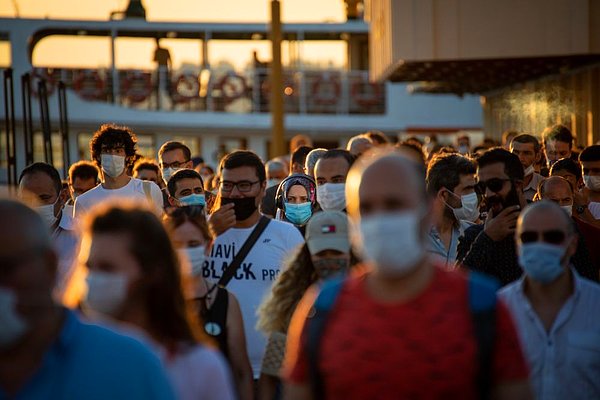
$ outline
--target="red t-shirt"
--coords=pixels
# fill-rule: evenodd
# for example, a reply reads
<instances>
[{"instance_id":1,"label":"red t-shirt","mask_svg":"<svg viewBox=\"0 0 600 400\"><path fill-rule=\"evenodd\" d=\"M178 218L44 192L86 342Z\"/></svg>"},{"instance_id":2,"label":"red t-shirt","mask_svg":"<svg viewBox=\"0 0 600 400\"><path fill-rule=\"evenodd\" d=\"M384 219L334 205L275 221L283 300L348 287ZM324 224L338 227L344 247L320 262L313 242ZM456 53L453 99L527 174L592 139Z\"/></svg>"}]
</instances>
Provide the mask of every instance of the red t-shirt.
<instances>
[{"instance_id":1,"label":"red t-shirt","mask_svg":"<svg viewBox=\"0 0 600 400\"><path fill-rule=\"evenodd\" d=\"M433 399L447 398L476 399L475 379L477 368L477 346L469 309L467 280L463 273L436 269L433 280L421 294L406 303L396 304L379 303L370 297L366 290L364 274L348 279L341 291L337 302L330 314L321 341L319 363L325 387L326 398L354 399L403 398ZM527 380L528 372L513 323L506 307L500 302L498 306L493 372L495 383ZM307 313L314 299L315 291L310 290L296 311L290 328L285 373L286 380L298 384L309 384L306 353L302 347L304 342L302 332Z\"/></svg>"}]
</instances>

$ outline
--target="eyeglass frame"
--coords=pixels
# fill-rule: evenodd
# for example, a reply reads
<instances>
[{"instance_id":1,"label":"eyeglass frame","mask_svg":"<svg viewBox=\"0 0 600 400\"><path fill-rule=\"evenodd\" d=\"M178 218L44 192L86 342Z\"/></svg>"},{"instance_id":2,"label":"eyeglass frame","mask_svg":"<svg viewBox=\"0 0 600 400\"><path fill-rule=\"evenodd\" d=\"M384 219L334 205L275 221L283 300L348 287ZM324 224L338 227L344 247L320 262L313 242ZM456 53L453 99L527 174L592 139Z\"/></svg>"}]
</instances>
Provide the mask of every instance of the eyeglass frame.
<instances>
[{"instance_id":1,"label":"eyeglass frame","mask_svg":"<svg viewBox=\"0 0 600 400\"><path fill-rule=\"evenodd\" d=\"M260 178L259 180L252 182L253 181L244 180L236 182L226 181L219 181L219 187L220 191L228 193L232 192L236 187L240 193L247 193L251 191L253 186L258 183L262 183L261 182ZM249 186L247 190L243 189L238 185L242 185L240 184L248 184ZM228 189L224 188L224 185L232 185L230 189Z\"/></svg>"}]
</instances>

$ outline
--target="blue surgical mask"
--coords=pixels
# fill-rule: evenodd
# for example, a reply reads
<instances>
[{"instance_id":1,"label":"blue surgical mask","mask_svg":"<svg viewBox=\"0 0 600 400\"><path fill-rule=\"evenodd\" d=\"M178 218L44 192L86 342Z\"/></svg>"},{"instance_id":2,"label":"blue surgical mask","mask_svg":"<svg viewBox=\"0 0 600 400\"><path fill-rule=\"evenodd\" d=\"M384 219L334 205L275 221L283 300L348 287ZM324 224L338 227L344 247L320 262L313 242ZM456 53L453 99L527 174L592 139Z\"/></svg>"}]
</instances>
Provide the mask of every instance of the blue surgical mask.
<instances>
[{"instance_id":1,"label":"blue surgical mask","mask_svg":"<svg viewBox=\"0 0 600 400\"><path fill-rule=\"evenodd\" d=\"M292 204L286 202L284 205L285 215L286 219L290 222L296 225L303 225L309 220L312 215L312 206L311 202L307 202L299 204Z\"/></svg>"},{"instance_id":2,"label":"blue surgical mask","mask_svg":"<svg viewBox=\"0 0 600 400\"><path fill-rule=\"evenodd\" d=\"M184 196L178 199L183 206L203 206L203 208L206 204L205 195L203 194L194 194L196 193L185 196Z\"/></svg>"},{"instance_id":3,"label":"blue surgical mask","mask_svg":"<svg viewBox=\"0 0 600 400\"><path fill-rule=\"evenodd\" d=\"M550 283L557 279L564 271L561 261L565 253L565 248L559 245L555 245L542 242L532 242L519 245L519 263L527 275L536 281L543 283Z\"/></svg>"}]
</instances>

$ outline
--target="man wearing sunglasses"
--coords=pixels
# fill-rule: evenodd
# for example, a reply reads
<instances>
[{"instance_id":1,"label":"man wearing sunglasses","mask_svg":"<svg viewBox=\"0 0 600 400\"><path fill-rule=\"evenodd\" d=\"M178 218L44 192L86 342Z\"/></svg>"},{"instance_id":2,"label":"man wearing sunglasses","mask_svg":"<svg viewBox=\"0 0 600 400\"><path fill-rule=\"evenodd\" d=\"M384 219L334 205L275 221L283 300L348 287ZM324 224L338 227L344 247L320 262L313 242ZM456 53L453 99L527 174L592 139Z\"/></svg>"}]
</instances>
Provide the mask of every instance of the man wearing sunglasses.
<instances>
[{"instance_id":1,"label":"man wearing sunglasses","mask_svg":"<svg viewBox=\"0 0 600 400\"><path fill-rule=\"evenodd\" d=\"M510 309L531 369L531 381L536 397L542 399L600 399L600 319L596 317L600 308L600 287L577 274L568 262L575 251L578 239L572 221L560 206L554 202L542 201L528 206L519 218L515 237L520 265L525 273L522 278L498 292Z\"/></svg>"},{"instance_id":2,"label":"man wearing sunglasses","mask_svg":"<svg viewBox=\"0 0 600 400\"><path fill-rule=\"evenodd\" d=\"M517 263L517 259L514 240L514 233L517 220L521 209L527 204L522 191L523 185L524 171L518 156L500 148L494 148L487 151L477 159L478 167L477 171L478 179L477 189L483 197L487 212L487 217L484 225L475 225L465 230L464 234L459 240L457 252L457 262L466 268L479 271L495 277L504 285L514 281L520 277L522 272Z\"/></svg>"}]
</instances>

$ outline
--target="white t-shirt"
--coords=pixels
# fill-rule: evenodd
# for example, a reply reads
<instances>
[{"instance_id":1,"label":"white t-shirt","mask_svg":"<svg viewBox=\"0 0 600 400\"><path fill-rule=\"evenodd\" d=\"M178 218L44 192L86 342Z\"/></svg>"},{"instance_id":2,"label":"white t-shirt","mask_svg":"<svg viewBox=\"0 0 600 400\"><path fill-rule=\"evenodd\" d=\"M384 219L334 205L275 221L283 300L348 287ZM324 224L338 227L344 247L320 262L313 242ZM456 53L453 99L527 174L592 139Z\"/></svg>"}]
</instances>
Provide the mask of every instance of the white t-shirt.
<instances>
[{"instance_id":1,"label":"white t-shirt","mask_svg":"<svg viewBox=\"0 0 600 400\"><path fill-rule=\"evenodd\" d=\"M136 201L149 201L144 191L144 182L148 182L152 200L152 206L156 211L157 215L161 215L163 211L163 197L160 188L153 182L149 181L143 181L132 177L129 182L124 187L117 189L106 189L100 184L77 197L74 206L74 215L76 219L80 219L83 215L91 210L95 205L103 203L108 200L118 198L123 198Z\"/></svg>"},{"instance_id":2,"label":"white t-shirt","mask_svg":"<svg viewBox=\"0 0 600 400\"><path fill-rule=\"evenodd\" d=\"M228 290L236 296L239 302L243 318L249 358L256 378L260 375L261 360L266 346L266 337L256 329L257 315L257 310L264 298L270 291L273 282L278 275L283 263L297 247L305 241L296 227L286 222L271 220L227 286ZM226 268L240 249L253 230L255 226L248 228L240 229L232 228L216 238L209 260L203 265L203 276L207 279L217 282Z\"/></svg>"},{"instance_id":3,"label":"white t-shirt","mask_svg":"<svg viewBox=\"0 0 600 400\"><path fill-rule=\"evenodd\" d=\"M589 209L591 214L593 215L595 219L600 219L600 202L590 202L588 205L588 209Z\"/></svg>"}]
</instances>

